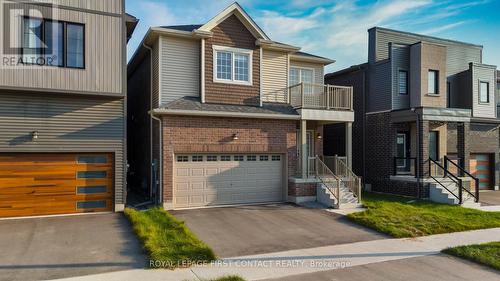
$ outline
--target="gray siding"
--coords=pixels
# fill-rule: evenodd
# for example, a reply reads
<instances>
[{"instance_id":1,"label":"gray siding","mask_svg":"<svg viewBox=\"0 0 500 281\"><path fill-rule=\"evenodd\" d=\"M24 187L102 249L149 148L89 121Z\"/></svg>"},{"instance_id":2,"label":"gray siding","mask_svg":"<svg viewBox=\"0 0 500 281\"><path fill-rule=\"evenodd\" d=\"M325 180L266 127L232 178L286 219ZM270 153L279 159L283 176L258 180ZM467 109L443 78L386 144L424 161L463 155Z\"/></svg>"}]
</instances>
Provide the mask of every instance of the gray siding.
<instances>
[{"instance_id":1,"label":"gray siding","mask_svg":"<svg viewBox=\"0 0 500 281\"><path fill-rule=\"evenodd\" d=\"M482 63L482 47L477 46L455 43L448 40L442 40L425 36L418 36L405 33L400 33L377 29L376 35L370 38L370 40L375 40L375 42L368 43L375 46L374 50L375 54L371 54L375 61L381 61L389 58L389 43L408 44L414 44L423 41L447 46L447 76L453 75L468 69L470 62L478 63Z\"/></svg>"},{"instance_id":2,"label":"gray siding","mask_svg":"<svg viewBox=\"0 0 500 281\"><path fill-rule=\"evenodd\" d=\"M409 85L410 73L410 50L409 46L392 45L391 51L392 53L391 57L392 71L392 109L398 109L409 108L410 104L410 89ZM399 71L402 70L407 71L408 75L407 77L408 81L407 87L408 95L401 95L399 92Z\"/></svg>"},{"instance_id":3,"label":"gray siding","mask_svg":"<svg viewBox=\"0 0 500 281\"><path fill-rule=\"evenodd\" d=\"M471 64L472 74L472 106L473 104L472 113L474 117L496 118L495 84L496 81L495 76L496 67L494 67L485 65ZM489 83L489 103L479 103L479 88L482 81Z\"/></svg>"},{"instance_id":4,"label":"gray siding","mask_svg":"<svg viewBox=\"0 0 500 281\"><path fill-rule=\"evenodd\" d=\"M74 8L93 10L102 12L113 13L121 13L124 8L124 0L32 0L33 2L46 3L51 3L57 5L66 6Z\"/></svg>"},{"instance_id":5,"label":"gray siding","mask_svg":"<svg viewBox=\"0 0 500 281\"><path fill-rule=\"evenodd\" d=\"M368 83L367 105L367 112L373 112L380 111L391 110L392 102L391 69L391 64L390 60L385 62L376 64L369 66Z\"/></svg>"},{"instance_id":6,"label":"gray siding","mask_svg":"<svg viewBox=\"0 0 500 281\"><path fill-rule=\"evenodd\" d=\"M0 152L20 152L31 153L56 152L67 153L90 152L109 152L115 154L115 204L125 203L124 182L124 152L125 146L124 125L124 108L122 99L96 98L69 96L63 97L56 95L46 95L23 93L11 93L1 92L0 97ZM39 140L31 142L31 131L39 131Z\"/></svg>"},{"instance_id":7,"label":"gray siding","mask_svg":"<svg viewBox=\"0 0 500 281\"><path fill-rule=\"evenodd\" d=\"M172 37L159 37L160 55L160 103L162 105L175 100L187 96L200 97L200 60L201 44L199 40L188 39Z\"/></svg>"},{"instance_id":8,"label":"gray siding","mask_svg":"<svg viewBox=\"0 0 500 281\"><path fill-rule=\"evenodd\" d=\"M56 9L52 11L50 7L24 4L16 4L20 8L32 8L37 7L45 17L85 24L85 69L75 69L44 66L29 66L25 65L13 66L5 66L0 63L0 88L9 89L18 88L27 90L31 89L51 91L97 93L123 95L123 70L125 66L123 44L125 44L123 18L119 15L113 16L95 13L87 13L70 9ZM19 21L19 35L21 31L21 25ZM4 16L5 21L10 17ZM76 5L78 1L71 1Z\"/></svg>"},{"instance_id":9,"label":"gray siding","mask_svg":"<svg viewBox=\"0 0 500 281\"><path fill-rule=\"evenodd\" d=\"M160 51L159 40L157 40L152 47L153 52L152 55L152 89L152 105L150 105L154 108L158 108L160 104L159 99L159 90L160 84L159 80L160 64L159 57ZM149 81L150 77L143 77L143 79L148 79Z\"/></svg>"}]
</instances>

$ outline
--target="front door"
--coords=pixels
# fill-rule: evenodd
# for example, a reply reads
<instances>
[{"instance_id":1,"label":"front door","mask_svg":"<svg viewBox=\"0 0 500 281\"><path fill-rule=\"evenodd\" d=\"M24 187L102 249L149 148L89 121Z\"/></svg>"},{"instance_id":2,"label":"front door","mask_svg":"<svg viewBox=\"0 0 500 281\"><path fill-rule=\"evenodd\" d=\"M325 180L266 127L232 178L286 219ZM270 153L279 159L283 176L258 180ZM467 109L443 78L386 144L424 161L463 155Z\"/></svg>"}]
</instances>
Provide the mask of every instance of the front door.
<instances>
[{"instance_id":1,"label":"front door","mask_svg":"<svg viewBox=\"0 0 500 281\"><path fill-rule=\"evenodd\" d=\"M410 170L411 165L409 159L410 156L409 135L407 132L402 132L397 134L396 141L396 158L397 156L396 163L398 172L409 172Z\"/></svg>"},{"instance_id":2,"label":"front door","mask_svg":"<svg viewBox=\"0 0 500 281\"><path fill-rule=\"evenodd\" d=\"M439 161L439 132L435 131L430 131L429 134L429 156L432 160L437 161Z\"/></svg>"}]
</instances>

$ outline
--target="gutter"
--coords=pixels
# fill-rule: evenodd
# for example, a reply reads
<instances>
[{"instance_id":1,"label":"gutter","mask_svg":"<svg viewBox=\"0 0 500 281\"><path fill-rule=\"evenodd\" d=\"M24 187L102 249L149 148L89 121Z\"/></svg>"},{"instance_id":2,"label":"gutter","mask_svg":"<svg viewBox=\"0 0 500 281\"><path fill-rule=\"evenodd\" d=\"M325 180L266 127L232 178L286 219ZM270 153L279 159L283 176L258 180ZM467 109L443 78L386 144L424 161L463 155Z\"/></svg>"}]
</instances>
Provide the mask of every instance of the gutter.
<instances>
[{"instance_id":1,"label":"gutter","mask_svg":"<svg viewBox=\"0 0 500 281\"><path fill-rule=\"evenodd\" d=\"M263 119L271 119L294 120L301 120L301 115L281 114L252 113L234 112L209 111L193 110L187 110L165 109L155 109L149 112L152 115L176 115L199 116L224 117L242 118Z\"/></svg>"}]
</instances>

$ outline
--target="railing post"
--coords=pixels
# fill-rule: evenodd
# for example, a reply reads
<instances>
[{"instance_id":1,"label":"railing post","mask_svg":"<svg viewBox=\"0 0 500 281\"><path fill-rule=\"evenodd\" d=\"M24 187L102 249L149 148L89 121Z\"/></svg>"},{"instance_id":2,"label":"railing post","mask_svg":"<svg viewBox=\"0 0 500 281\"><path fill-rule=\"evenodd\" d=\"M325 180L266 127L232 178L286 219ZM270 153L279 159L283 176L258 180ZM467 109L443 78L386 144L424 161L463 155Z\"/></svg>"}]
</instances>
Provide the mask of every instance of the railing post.
<instances>
[{"instance_id":1,"label":"railing post","mask_svg":"<svg viewBox=\"0 0 500 281\"><path fill-rule=\"evenodd\" d=\"M445 155L444 162L444 166L445 170L444 168L444 173L443 178L447 177L448 173L448 162L446 157Z\"/></svg>"},{"instance_id":2,"label":"railing post","mask_svg":"<svg viewBox=\"0 0 500 281\"><path fill-rule=\"evenodd\" d=\"M325 95L326 93L326 109L329 110L330 108L330 85L325 85L326 90Z\"/></svg>"},{"instance_id":3,"label":"railing post","mask_svg":"<svg viewBox=\"0 0 500 281\"><path fill-rule=\"evenodd\" d=\"M334 158L334 171L332 171L336 174L334 175L338 175L338 166L339 164L338 159L338 155L335 155Z\"/></svg>"},{"instance_id":4,"label":"railing post","mask_svg":"<svg viewBox=\"0 0 500 281\"><path fill-rule=\"evenodd\" d=\"M474 178L475 184L475 196L476 194L475 202L478 203L479 203L479 180L477 177L475 180Z\"/></svg>"},{"instance_id":5,"label":"railing post","mask_svg":"<svg viewBox=\"0 0 500 281\"><path fill-rule=\"evenodd\" d=\"M458 179L459 187L459 204L462 205L463 201L463 194L462 190L463 186L462 183L462 179Z\"/></svg>"}]
</instances>

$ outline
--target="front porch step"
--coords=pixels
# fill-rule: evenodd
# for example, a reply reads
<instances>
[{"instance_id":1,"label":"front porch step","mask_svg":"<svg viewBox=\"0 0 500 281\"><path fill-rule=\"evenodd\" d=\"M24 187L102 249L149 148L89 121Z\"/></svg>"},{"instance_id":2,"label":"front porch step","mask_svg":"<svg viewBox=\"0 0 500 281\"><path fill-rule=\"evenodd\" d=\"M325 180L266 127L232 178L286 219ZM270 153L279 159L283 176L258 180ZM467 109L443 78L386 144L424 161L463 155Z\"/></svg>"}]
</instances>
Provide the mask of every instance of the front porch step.
<instances>
[{"instance_id":1,"label":"front porch step","mask_svg":"<svg viewBox=\"0 0 500 281\"><path fill-rule=\"evenodd\" d=\"M459 201L454 195L450 193L450 191L454 193L454 194L458 194L458 185L452 180L443 179L439 181L442 184L451 191L446 190L446 189L438 183L429 183L430 193L430 199L434 202L452 205L458 205ZM467 207L475 207L480 206L480 203L474 202L474 197L464 191L463 195L463 199L462 206Z\"/></svg>"},{"instance_id":2,"label":"front porch step","mask_svg":"<svg viewBox=\"0 0 500 281\"><path fill-rule=\"evenodd\" d=\"M341 209L348 208L354 208L362 206L358 203L358 199L354 195L348 188L342 187L340 189L340 205L334 196L324 184L318 184L317 191L317 201L322 204L330 208L339 208L339 204Z\"/></svg>"}]
</instances>

